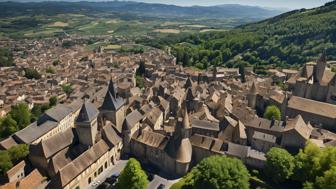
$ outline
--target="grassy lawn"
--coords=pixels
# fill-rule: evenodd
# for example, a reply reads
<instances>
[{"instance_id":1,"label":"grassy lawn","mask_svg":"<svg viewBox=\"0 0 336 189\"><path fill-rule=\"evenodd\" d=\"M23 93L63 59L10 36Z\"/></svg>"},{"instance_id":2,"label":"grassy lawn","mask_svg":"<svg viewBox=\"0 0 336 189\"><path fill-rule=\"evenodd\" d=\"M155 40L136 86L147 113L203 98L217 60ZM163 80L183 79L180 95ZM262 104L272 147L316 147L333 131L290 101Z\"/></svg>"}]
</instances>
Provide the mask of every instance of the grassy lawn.
<instances>
[{"instance_id":1,"label":"grassy lawn","mask_svg":"<svg viewBox=\"0 0 336 189\"><path fill-rule=\"evenodd\" d=\"M114 50L122 48L121 47L121 45L115 45L111 44L106 46L105 45L104 49L109 50Z\"/></svg>"}]
</instances>

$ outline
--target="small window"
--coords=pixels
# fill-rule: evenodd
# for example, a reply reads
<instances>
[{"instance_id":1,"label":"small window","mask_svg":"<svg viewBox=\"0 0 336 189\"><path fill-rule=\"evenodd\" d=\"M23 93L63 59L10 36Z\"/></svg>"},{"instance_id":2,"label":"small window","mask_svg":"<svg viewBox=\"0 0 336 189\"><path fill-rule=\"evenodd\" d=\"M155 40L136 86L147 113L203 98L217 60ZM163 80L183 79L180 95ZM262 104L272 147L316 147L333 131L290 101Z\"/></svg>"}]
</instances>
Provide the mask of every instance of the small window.
<instances>
[{"instance_id":1,"label":"small window","mask_svg":"<svg viewBox=\"0 0 336 189\"><path fill-rule=\"evenodd\" d=\"M91 177L89 177L88 179L88 183L89 185L92 181Z\"/></svg>"},{"instance_id":2,"label":"small window","mask_svg":"<svg viewBox=\"0 0 336 189\"><path fill-rule=\"evenodd\" d=\"M105 162L105 170L107 167L107 162Z\"/></svg>"}]
</instances>

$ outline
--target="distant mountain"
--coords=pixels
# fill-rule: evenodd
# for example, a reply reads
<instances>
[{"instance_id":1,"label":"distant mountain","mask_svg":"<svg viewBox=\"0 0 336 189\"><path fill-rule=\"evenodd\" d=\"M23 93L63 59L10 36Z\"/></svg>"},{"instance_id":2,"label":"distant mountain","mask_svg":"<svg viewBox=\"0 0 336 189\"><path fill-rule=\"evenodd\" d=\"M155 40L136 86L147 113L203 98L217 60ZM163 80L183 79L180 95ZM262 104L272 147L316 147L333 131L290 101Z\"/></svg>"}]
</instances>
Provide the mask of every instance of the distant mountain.
<instances>
[{"instance_id":1,"label":"distant mountain","mask_svg":"<svg viewBox=\"0 0 336 189\"><path fill-rule=\"evenodd\" d=\"M184 18L196 18L219 19L247 19L253 21L265 19L282 13L280 10L271 10L258 7L238 5L225 5L205 7L201 6L183 7L179 6L162 4L153 4L125 1L92 2L73 2L51 1L47 1L43 2L4 2L0 3L0 17L7 17L28 14L45 14L50 15L62 13L72 13L85 12L89 14L97 12L112 12L136 14L142 16L164 17L175 18L173 17Z\"/></svg>"}]
</instances>

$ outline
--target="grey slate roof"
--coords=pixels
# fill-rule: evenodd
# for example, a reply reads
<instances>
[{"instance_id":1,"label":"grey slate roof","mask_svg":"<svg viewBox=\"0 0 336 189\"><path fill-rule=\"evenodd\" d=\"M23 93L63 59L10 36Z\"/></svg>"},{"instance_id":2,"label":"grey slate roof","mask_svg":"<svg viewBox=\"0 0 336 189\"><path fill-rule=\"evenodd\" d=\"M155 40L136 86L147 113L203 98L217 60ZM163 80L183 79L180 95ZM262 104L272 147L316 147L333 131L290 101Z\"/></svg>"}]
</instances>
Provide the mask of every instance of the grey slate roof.
<instances>
[{"instance_id":1,"label":"grey slate roof","mask_svg":"<svg viewBox=\"0 0 336 189\"><path fill-rule=\"evenodd\" d=\"M116 111L120 109L124 104L126 102L121 98L119 97L115 98L108 90L104 99L104 101L101 107L102 110L107 110Z\"/></svg>"},{"instance_id":2,"label":"grey slate roof","mask_svg":"<svg viewBox=\"0 0 336 189\"><path fill-rule=\"evenodd\" d=\"M99 158L107 152L108 152L109 148L105 141L104 140L100 140L99 142L94 145L70 163L68 164L59 171L56 176L54 176L51 180L50 187L53 188L62 188L72 181L75 178L86 169L91 165L96 162Z\"/></svg>"},{"instance_id":3,"label":"grey slate roof","mask_svg":"<svg viewBox=\"0 0 336 189\"><path fill-rule=\"evenodd\" d=\"M63 132L57 134L45 140L39 142L38 144L30 146L30 150L36 155L42 156L46 158L47 159L63 149L69 146L73 143L74 138L74 134L72 129L70 128Z\"/></svg>"},{"instance_id":4,"label":"grey slate roof","mask_svg":"<svg viewBox=\"0 0 336 189\"><path fill-rule=\"evenodd\" d=\"M41 124L42 125L37 125L37 122L35 122L31 124L25 128L15 133L13 136L16 140L26 144L30 144L31 143L37 139L51 130L57 127L58 123L54 121L48 121L47 119L47 121Z\"/></svg>"},{"instance_id":5,"label":"grey slate roof","mask_svg":"<svg viewBox=\"0 0 336 189\"><path fill-rule=\"evenodd\" d=\"M67 106L63 104L59 104L53 108L48 110L40 117L38 121L38 125L39 125L48 120L51 121L59 122L65 118L68 115L73 112L73 110L72 108Z\"/></svg>"},{"instance_id":6,"label":"grey slate roof","mask_svg":"<svg viewBox=\"0 0 336 189\"><path fill-rule=\"evenodd\" d=\"M91 103L89 101L85 101L83 104L77 119L76 122L90 122L96 118L98 118L97 117L99 113L98 109Z\"/></svg>"},{"instance_id":7,"label":"grey slate roof","mask_svg":"<svg viewBox=\"0 0 336 189\"><path fill-rule=\"evenodd\" d=\"M120 143L122 140L121 138L113 128L112 126L105 126L103 129L103 138L109 146L111 148L112 148Z\"/></svg>"},{"instance_id":8,"label":"grey slate roof","mask_svg":"<svg viewBox=\"0 0 336 189\"><path fill-rule=\"evenodd\" d=\"M117 92L115 87L114 86L114 82L113 84L112 77L111 79L108 86L108 92L110 92L113 97L116 98L117 96Z\"/></svg>"}]
</instances>

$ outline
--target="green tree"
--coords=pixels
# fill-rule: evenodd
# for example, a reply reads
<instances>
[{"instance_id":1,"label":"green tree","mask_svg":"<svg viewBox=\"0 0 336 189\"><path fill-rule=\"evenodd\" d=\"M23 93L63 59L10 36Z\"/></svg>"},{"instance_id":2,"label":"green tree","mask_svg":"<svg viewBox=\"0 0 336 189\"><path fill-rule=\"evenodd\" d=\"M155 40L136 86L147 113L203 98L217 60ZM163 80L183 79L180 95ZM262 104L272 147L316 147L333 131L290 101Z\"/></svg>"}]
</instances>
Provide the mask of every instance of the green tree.
<instances>
[{"instance_id":1,"label":"green tree","mask_svg":"<svg viewBox=\"0 0 336 189\"><path fill-rule=\"evenodd\" d=\"M56 72L54 68L53 67L49 67L46 69L46 73L55 74Z\"/></svg>"},{"instance_id":2,"label":"green tree","mask_svg":"<svg viewBox=\"0 0 336 189\"><path fill-rule=\"evenodd\" d=\"M322 177L319 177L317 178L316 187L320 189L335 189L336 187L336 166L333 166L332 168L327 171L326 171Z\"/></svg>"},{"instance_id":3,"label":"green tree","mask_svg":"<svg viewBox=\"0 0 336 189\"><path fill-rule=\"evenodd\" d=\"M190 66L190 57L188 52L185 52L183 56L183 65L184 67L189 66Z\"/></svg>"},{"instance_id":4,"label":"green tree","mask_svg":"<svg viewBox=\"0 0 336 189\"><path fill-rule=\"evenodd\" d=\"M239 66L239 72L242 84L243 83L247 82L246 81L245 74L245 65L241 64Z\"/></svg>"},{"instance_id":5,"label":"green tree","mask_svg":"<svg viewBox=\"0 0 336 189\"><path fill-rule=\"evenodd\" d=\"M64 94L65 92L67 96L71 96L70 95L73 91L73 89L71 85L69 84L65 84L61 86L63 91L64 91Z\"/></svg>"},{"instance_id":6,"label":"green tree","mask_svg":"<svg viewBox=\"0 0 336 189\"><path fill-rule=\"evenodd\" d=\"M0 49L0 67L4 67L13 66L14 64L13 54L7 49L1 48Z\"/></svg>"},{"instance_id":7,"label":"green tree","mask_svg":"<svg viewBox=\"0 0 336 189\"><path fill-rule=\"evenodd\" d=\"M281 118L281 113L280 109L276 106L275 105L271 105L267 107L265 112L264 114L264 118L271 120L273 119L278 120L282 119Z\"/></svg>"},{"instance_id":8,"label":"green tree","mask_svg":"<svg viewBox=\"0 0 336 189\"><path fill-rule=\"evenodd\" d=\"M312 143L309 142L305 147L304 150L300 150L300 151L295 157L295 167L294 172L293 179L299 181L303 183L307 181L311 182L315 182L315 178L322 175L318 175L320 165L320 161L322 154L322 152L320 148Z\"/></svg>"},{"instance_id":9,"label":"green tree","mask_svg":"<svg viewBox=\"0 0 336 189\"><path fill-rule=\"evenodd\" d=\"M117 183L117 188L120 189L146 189L148 184L147 176L145 172L142 169L140 164L136 159L132 158L127 162L125 169L124 167L124 169L121 173Z\"/></svg>"},{"instance_id":10,"label":"green tree","mask_svg":"<svg viewBox=\"0 0 336 189\"><path fill-rule=\"evenodd\" d=\"M18 127L17 122L13 119L12 118L10 114L8 115L2 120L1 127L1 137L3 137L4 138L9 136L13 134L18 131Z\"/></svg>"},{"instance_id":11,"label":"green tree","mask_svg":"<svg viewBox=\"0 0 336 189\"><path fill-rule=\"evenodd\" d=\"M53 96L49 98L49 106L51 107L56 106L57 102L58 101L56 96Z\"/></svg>"},{"instance_id":12,"label":"green tree","mask_svg":"<svg viewBox=\"0 0 336 189\"><path fill-rule=\"evenodd\" d=\"M294 157L284 149L278 148L273 148L267 152L266 156L267 162L266 160L265 171L266 175L275 183L279 183L289 179L292 174L295 166L294 161Z\"/></svg>"},{"instance_id":13,"label":"green tree","mask_svg":"<svg viewBox=\"0 0 336 189\"><path fill-rule=\"evenodd\" d=\"M7 151L0 151L0 174L3 175L10 169L14 166L13 165L11 161L10 157Z\"/></svg>"},{"instance_id":14,"label":"green tree","mask_svg":"<svg viewBox=\"0 0 336 189\"><path fill-rule=\"evenodd\" d=\"M139 63L139 67L136 72L136 76L144 76L145 74L146 69L145 68L145 63L142 59Z\"/></svg>"},{"instance_id":15,"label":"green tree","mask_svg":"<svg viewBox=\"0 0 336 189\"><path fill-rule=\"evenodd\" d=\"M34 105L34 106L31 111L31 122L33 122L37 120L43 112L42 109L42 105L38 104Z\"/></svg>"},{"instance_id":16,"label":"green tree","mask_svg":"<svg viewBox=\"0 0 336 189\"><path fill-rule=\"evenodd\" d=\"M29 149L27 144L20 144L15 146L14 146L9 149L8 152L9 155L12 161L12 162L16 163L21 160L25 158L29 153Z\"/></svg>"},{"instance_id":17,"label":"green tree","mask_svg":"<svg viewBox=\"0 0 336 189\"><path fill-rule=\"evenodd\" d=\"M62 62L59 60L54 60L52 64L54 65L52 66L57 66Z\"/></svg>"},{"instance_id":18,"label":"green tree","mask_svg":"<svg viewBox=\"0 0 336 189\"><path fill-rule=\"evenodd\" d=\"M30 121L31 117L31 113L27 104L25 103L20 103L12 107L11 111L9 113L15 121L16 121L19 128L19 129L23 129L24 128L31 123Z\"/></svg>"},{"instance_id":19,"label":"green tree","mask_svg":"<svg viewBox=\"0 0 336 189\"><path fill-rule=\"evenodd\" d=\"M186 177L185 184L182 188L202 189L206 188L211 189L237 189L235 188L244 189L249 189L249 173L247 169L244 165L241 160L236 159L223 156L212 156L202 160L196 167L195 166L192 170Z\"/></svg>"},{"instance_id":20,"label":"green tree","mask_svg":"<svg viewBox=\"0 0 336 189\"><path fill-rule=\"evenodd\" d=\"M25 71L25 77L29 79L40 79L41 77L40 73L35 69L27 68L23 71Z\"/></svg>"},{"instance_id":21,"label":"green tree","mask_svg":"<svg viewBox=\"0 0 336 189\"><path fill-rule=\"evenodd\" d=\"M73 42L69 40L65 41L63 41L62 46L64 48L69 48L75 45L74 42Z\"/></svg>"}]
</instances>

